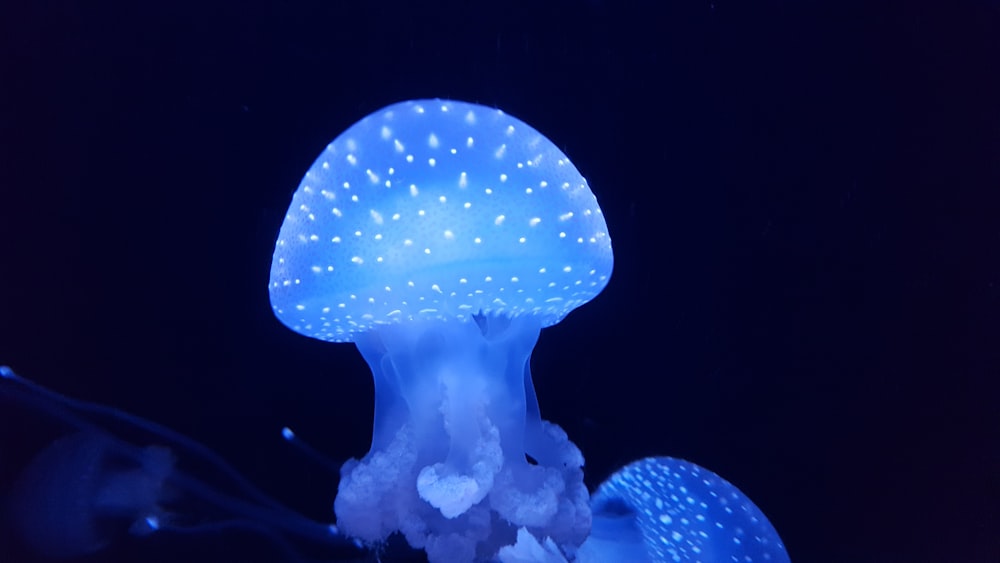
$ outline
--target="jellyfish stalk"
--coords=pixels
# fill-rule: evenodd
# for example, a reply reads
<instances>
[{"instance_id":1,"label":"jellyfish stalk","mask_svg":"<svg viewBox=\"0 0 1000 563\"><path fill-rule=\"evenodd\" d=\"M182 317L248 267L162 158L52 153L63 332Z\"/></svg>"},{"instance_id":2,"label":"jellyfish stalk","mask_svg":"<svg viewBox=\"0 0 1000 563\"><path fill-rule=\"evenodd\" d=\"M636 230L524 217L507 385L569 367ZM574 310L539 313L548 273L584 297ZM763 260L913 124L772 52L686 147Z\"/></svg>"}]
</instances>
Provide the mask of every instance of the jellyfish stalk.
<instances>
[{"instance_id":1,"label":"jellyfish stalk","mask_svg":"<svg viewBox=\"0 0 1000 563\"><path fill-rule=\"evenodd\" d=\"M364 459L344 466L335 508L344 532L373 543L383 539L388 531L400 531L414 547L426 549L432 559L484 560L495 554L501 547L514 543L519 529L527 529L541 539L548 538L567 548L581 544L590 527L588 493L583 482L582 455L557 426L540 420L536 403L528 407L530 379L528 360L539 331L539 322L530 316L511 319L483 317L480 322L427 323L419 330L390 325L371 332L357 343L375 375L377 399L372 449Z\"/></svg>"}]
</instances>

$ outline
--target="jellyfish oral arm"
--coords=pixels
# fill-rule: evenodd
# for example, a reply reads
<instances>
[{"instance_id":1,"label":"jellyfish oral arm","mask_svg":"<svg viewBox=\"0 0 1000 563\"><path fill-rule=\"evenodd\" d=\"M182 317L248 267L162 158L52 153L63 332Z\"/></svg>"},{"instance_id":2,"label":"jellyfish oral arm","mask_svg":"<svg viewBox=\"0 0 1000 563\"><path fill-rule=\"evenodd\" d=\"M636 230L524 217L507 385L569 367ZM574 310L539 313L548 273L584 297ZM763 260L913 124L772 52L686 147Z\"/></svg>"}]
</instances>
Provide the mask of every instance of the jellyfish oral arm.
<instances>
[{"instance_id":1,"label":"jellyfish oral arm","mask_svg":"<svg viewBox=\"0 0 1000 563\"><path fill-rule=\"evenodd\" d=\"M590 527L589 496L583 483L582 456L560 429L539 419L537 407L527 408L528 361L540 329L540 321L531 317L482 317L477 321L423 322L419 330L390 324L369 333L356 342L375 376L377 400L372 448L365 458L345 465L335 507L341 530L367 542L379 542L398 529L414 547L426 549L430 558L482 559L515 542L519 529L528 528L542 540L548 538L569 550L582 543ZM524 453L531 453L537 464L529 464Z\"/></svg>"}]
</instances>

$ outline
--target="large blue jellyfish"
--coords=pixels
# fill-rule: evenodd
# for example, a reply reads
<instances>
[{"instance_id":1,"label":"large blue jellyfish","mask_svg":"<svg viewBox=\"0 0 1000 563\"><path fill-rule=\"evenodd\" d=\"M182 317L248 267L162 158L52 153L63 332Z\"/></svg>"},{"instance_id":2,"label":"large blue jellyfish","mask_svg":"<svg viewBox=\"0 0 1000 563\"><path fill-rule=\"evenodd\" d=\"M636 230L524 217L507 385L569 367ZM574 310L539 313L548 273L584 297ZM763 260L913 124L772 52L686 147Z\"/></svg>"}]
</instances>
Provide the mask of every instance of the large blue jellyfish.
<instances>
[{"instance_id":1,"label":"large blue jellyfish","mask_svg":"<svg viewBox=\"0 0 1000 563\"><path fill-rule=\"evenodd\" d=\"M235 528L266 536L286 559L297 558L302 541L324 549L327 561L355 555L358 545L381 551L395 533L434 562L493 561L506 562L788 562L784 545L762 512L737 488L705 468L670 457L641 459L616 472L590 496L583 482L584 457L559 426L541 419L529 365L539 333L597 295L610 280L613 262L610 237L600 207L582 175L555 145L528 125L495 109L456 101L426 100L397 103L366 117L335 139L309 169L293 197L275 246L268 288L277 319L298 333L329 342L355 342L375 378L375 415L370 452L343 464L334 508L336 525L311 521L264 495L208 449L168 429L120 411L67 398L36 385L0 366L0 402L26 403L63 421L73 430L44 449L23 471L6 507L22 541L43 557L72 558L98 552L126 531L138 536L169 532L190 535ZM175 466L175 454L197 459L215 477L210 481ZM145 443L134 443L136 432L111 432L109 423L141 430Z\"/></svg>"},{"instance_id":2,"label":"large blue jellyfish","mask_svg":"<svg viewBox=\"0 0 1000 563\"><path fill-rule=\"evenodd\" d=\"M541 328L554 324L599 293L610 279L613 261L610 238L598 203L581 174L551 142L526 124L499 111L463 103L426 100L393 105L357 123L332 142L306 174L294 196L277 239L269 285L273 311L282 322L300 334L332 342L355 342L373 371L377 396L371 451L361 460L344 465L335 510L342 527L348 534L375 544L397 530L435 561L461 561L487 557L515 541L520 528L572 550L586 538L591 518L580 453L559 427L541 420L528 362Z\"/></svg>"}]
</instances>

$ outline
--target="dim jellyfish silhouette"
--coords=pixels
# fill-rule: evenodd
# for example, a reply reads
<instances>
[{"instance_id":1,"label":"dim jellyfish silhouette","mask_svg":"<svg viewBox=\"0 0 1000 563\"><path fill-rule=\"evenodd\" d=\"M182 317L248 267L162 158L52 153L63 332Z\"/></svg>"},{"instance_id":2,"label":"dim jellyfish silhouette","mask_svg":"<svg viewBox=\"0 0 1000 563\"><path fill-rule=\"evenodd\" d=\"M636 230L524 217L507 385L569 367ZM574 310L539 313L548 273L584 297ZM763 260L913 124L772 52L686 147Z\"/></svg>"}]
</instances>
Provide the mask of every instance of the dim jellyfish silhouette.
<instances>
[{"instance_id":1,"label":"dim jellyfish silhouette","mask_svg":"<svg viewBox=\"0 0 1000 563\"><path fill-rule=\"evenodd\" d=\"M6 366L0 366L0 409L9 414L11 406L26 406L61 422L65 432L35 455L5 493L4 521L28 551L44 560L65 560L95 555L126 536L144 537L156 534L192 537L231 535L235 540L249 535L262 536L271 547L269 554L281 561L297 561L304 545L319 546L328 556L346 560L364 553L356 543L338 532L332 523L314 522L264 494L209 448L170 429L117 409L66 397L23 378ZM122 435L140 436L150 443L140 446L123 439ZM204 479L185 471L181 466L195 467Z\"/></svg>"},{"instance_id":2,"label":"dim jellyfish silhouette","mask_svg":"<svg viewBox=\"0 0 1000 563\"><path fill-rule=\"evenodd\" d=\"M51 556L74 557L97 551L114 539L103 525L109 517L125 521L133 535L239 528L263 535L291 559L302 540L329 548L327 560L354 556L361 545L390 560L383 547L397 534L433 562L491 561L530 562L789 561L781 540L762 512L734 486L696 464L668 457L640 459L615 473L591 495L583 484L583 456L560 427L541 418L529 361L540 332L599 294L611 277L613 260L610 236L597 200L579 171L553 143L525 123L494 109L458 101L420 100L395 104L369 115L333 140L309 169L295 192L277 238L268 285L274 316L297 333L328 342L354 343L370 366L375 383L375 413L370 452L343 464L334 506L336 526L311 521L265 496L208 449L159 425L114 410L65 398L2 370L0 399L33 403L69 422L74 432L50 445L26 468L10 504L25 543L56 548ZM235 492L224 494L173 466L174 450L199 458ZM110 419L143 429L152 442L134 445L102 428ZM172 499L193 497L210 507L209 516L169 512ZM96 477L69 485L69 473ZM71 498L40 509L41 499Z\"/></svg>"}]
</instances>

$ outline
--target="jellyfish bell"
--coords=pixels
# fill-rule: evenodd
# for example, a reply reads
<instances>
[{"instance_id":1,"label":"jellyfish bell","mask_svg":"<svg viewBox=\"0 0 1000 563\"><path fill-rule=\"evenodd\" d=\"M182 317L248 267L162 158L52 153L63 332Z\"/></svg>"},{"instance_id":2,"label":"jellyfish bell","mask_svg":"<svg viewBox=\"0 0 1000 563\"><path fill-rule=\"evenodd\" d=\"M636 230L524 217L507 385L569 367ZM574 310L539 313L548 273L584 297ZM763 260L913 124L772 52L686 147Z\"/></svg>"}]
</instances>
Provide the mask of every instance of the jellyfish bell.
<instances>
[{"instance_id":1,"label":"jellyfish bell","mask_svg":"<svg viewBox=\"0 0 1000 563\"><path fill-rule=\"evenodd\" d=\"M563 553L572 553L587 535L591 518L582 477L583 456L558 426L541 420L528 363L541 328L554 324L598 294L609 281L613 265L611 242L598 202L581 174L556 146L529 125L498 110L464 102L421 100L398 103L373 113L338 136L314 162L294 194L276 241L269 283L272 310L282 323L303 335L331 342L354 342L370 366L375 380L375 418L371 450L363 459L345 463L335 506L339 526L348 534L374 544L399 531L414 548L425 549L432 561L488 560L526 531L542 544L551 539Z\"/></svg>"},{"instance_id":2,"label":"jellyfish bell","mask_svg":"<svg viewBox=\"0 0 1000 563\"><path fill-rule=\"evenodd\" d=\"M359 121L331 142L307 171L294 195L276 240L268 289L276 318L298 333L329 342L355 342L357 336L389 324L403 324L418 320L471 322L478 313L509 316L532 316L544 327L557 323L571 311L595 297L608 284L613 264L611 241L597 200L584 178L561 150L532 127L500 110L462 102L439 100L417 100L390 105Z\"/></svg>"},{"instance_id":3,"label":"jellyfish bell","mask_svg":"<svg viewBox=\"0 0 1000 563\"><path fill-rule=\"evenodd\" d=\"M97 554L129 537L162 536L200 538L210 536L260 537L271 547L262 560L296 561L304 551L319 550L330 560L349 560L365 552L330 524L311 520L264 494L209 448L163 426L110 407L73 399L45 388L14 373L9 367L0 366L0 405L9 413L11 405L28 408L60 423L67 430L24 464L4 500L5 519L22 546L35 556L48 560L68 560ZM137 444L120 436L143 435L152 443Z\"/></svg>"},{"instance_id":4,"label":"jellyfish bell","mask_svg":"<svg viewBox=\"0 0 1000 563\"><path fill-rule=\"evenodd\" d=\"M632 462L619 470L601 484L592 496L593 522L592 532L577 554L578 563L598 563L618 560L636 563L656 563L666 561L695 561L716 562L729 561L789 563L789 556L776 530L761 510L738 488L708 469L687 461L670 457L651 457Z\"/></svg>"}]
</instances>

